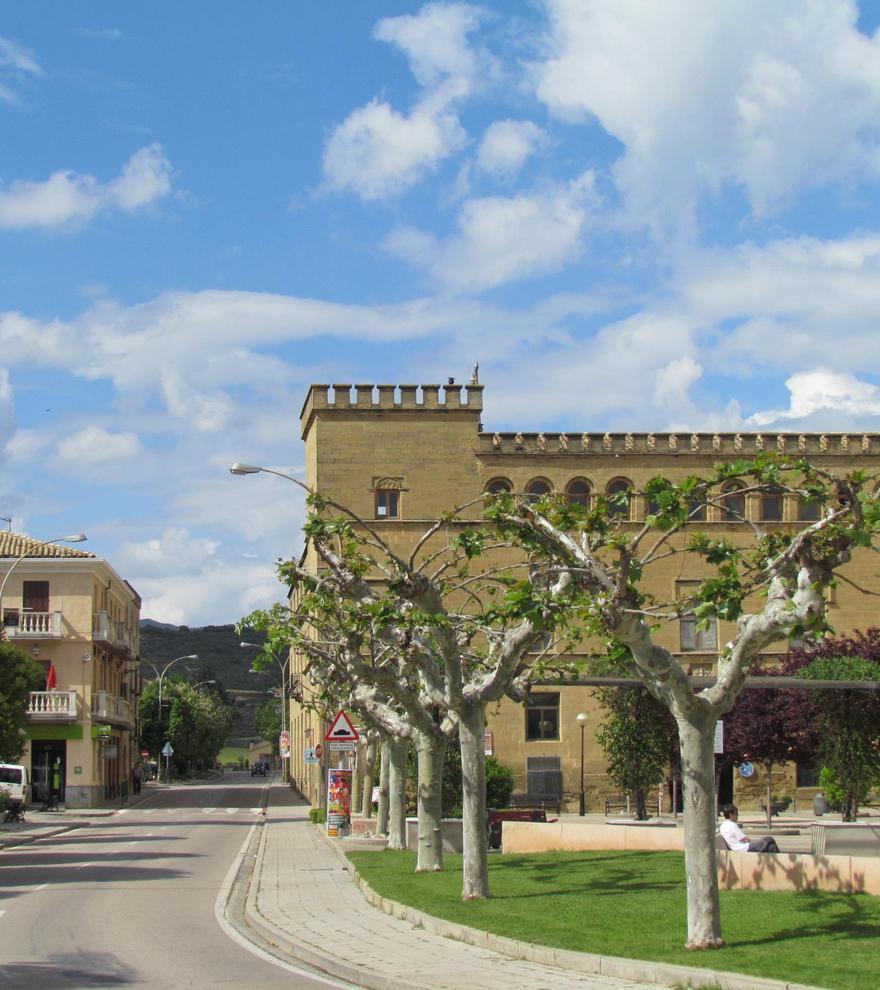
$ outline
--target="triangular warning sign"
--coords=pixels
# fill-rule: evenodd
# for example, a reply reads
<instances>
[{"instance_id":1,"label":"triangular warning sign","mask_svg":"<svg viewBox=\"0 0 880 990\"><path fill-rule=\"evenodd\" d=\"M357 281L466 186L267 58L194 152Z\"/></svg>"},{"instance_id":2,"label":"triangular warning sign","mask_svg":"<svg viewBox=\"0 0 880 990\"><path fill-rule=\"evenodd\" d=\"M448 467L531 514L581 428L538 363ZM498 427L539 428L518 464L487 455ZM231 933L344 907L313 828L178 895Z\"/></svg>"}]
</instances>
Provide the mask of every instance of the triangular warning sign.
<instances>
[{"instance_id":1,"label":"triangular warning sign","mask_svg":"<svg viewBox=\"0 0 880 990\"><path fill-rule=\"evenodd\" d=\"M359 735L352 725L350 720L345 711L341 708L335 717L325 737L325 741L355 741L359 739Z\"/></svg>"}]
</instances>

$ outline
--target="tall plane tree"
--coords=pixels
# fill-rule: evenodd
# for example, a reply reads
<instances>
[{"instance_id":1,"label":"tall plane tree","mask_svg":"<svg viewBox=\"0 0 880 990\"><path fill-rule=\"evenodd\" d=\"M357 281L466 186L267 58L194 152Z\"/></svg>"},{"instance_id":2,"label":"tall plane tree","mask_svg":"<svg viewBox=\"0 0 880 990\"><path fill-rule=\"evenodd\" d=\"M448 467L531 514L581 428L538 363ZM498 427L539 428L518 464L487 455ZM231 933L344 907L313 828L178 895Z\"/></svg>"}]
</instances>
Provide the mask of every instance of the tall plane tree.
<instances>
[{"instance_id":1,"label":"tall plane tree","mask_svg":"<svg viewBox=\"0 0 880 990\"><path fill-rule=\"evenodd\" d=\"M714 841L715 823L713 735L717 719L732 707L756 658L775 640L825 630L825 589L856 548L871 545L877 535L880 507L866 492L868 480L861 471L839 478L802 460L787 461L767 456L754 461L723 464L708 478L690 477L677 484L659 476L647 484L644 495L652 509L642 530L630 533L621 523L625 493L609 499L599 497L590 509L547 502L535 504L500 495L489 512L502 532L560 574L568 574L579 593L579 615L588 634L628 649L633 670L675 718L679 738L685 798L685 866L687 886L688 948L716 948L723 945ZM715 684L696 692L686 671L671 650L657 641L656 626L692 615L698 626L720 619L735 623L731 637L717 653ZM768 532L746 520L741 501L725 500L723 485L738 484L738 497L771 493L822 505L824 516L794 532L780 528ZM701 577L691 592L665 602L646 592L642 578L649 569L678 554L684 574L688 557L696 560L690 572ZM750 540L713 539L688 522L703 516L710 505L750 526Z\"/></svg>"}]
</instances>

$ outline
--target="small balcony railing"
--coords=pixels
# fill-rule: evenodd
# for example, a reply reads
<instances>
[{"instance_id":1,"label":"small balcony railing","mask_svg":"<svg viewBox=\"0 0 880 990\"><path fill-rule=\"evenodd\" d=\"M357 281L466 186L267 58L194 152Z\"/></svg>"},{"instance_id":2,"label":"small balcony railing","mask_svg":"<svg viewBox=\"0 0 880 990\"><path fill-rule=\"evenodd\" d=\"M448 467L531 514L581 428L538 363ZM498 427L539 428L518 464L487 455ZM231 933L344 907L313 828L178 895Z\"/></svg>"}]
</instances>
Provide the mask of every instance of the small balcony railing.
<instances>
[{"instance_id":1,"label":"small balcony railing","mask_svg":"<svg viewBox=\"0 0 880 990\"><path fill-rule=\"evenodd\" d=\"M49 721L76 720L77 716L77 698L76 691L51 690L31 692L27 709L27 716L29 720Z\"/></svg>"},{"instance_id":2,"label":"small balcony railing","mask_svg":"<svg viewBox=\"0 0 880 990\"><path fill-rule=\"evenodd\" d=\"M132 649L132 638L124 623L114 619L105 611L98 611L93 614L93 637L96 641L107 643L114 647L122 649L130 653Z\"/></svg>"},{"instance_id":3,"label":"small balcony railing","mask_svg":"<svg viewBox=\"0 0 880 990\"><path fill-rule=\"evenodd\" d=\"M11 639L22 638L60 638L62 634L62 622L61 611L45 612L22 611L17 616L16 621L5 626L6 635Z\"/></svg>"},{"instance_id":4,"label":"small balcony railing","mask_svg":"<svg viewBox=\"0 0 880 990\"><path fill-rule=\"evenodd\" d=\"M104 691L93 692L92 701L92 720L126 726L134 726L134 706L128 701Z\"/></svg>"}]
</instances>

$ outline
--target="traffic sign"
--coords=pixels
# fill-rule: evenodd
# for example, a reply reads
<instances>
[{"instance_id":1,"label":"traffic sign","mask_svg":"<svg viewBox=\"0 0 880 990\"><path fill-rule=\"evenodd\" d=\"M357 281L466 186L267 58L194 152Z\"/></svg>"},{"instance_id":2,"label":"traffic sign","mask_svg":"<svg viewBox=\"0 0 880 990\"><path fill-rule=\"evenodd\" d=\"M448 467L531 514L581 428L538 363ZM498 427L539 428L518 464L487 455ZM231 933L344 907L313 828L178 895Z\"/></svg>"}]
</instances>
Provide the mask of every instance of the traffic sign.
<instances>
[{"instance_id":1,"label":"traffic sign","mask_svg":"<svg viewBox=\"0 0 880 990\"><path fill-rule=\"evenodd\" d=\"M172 756L174 752L173 748L170 742L166 742L161 751L161 755L168 757Z\"/></svg>"},{"instance_id":2,"label":"traffic sign","mask_svg":"<svg viewBox=\"0 0 880 990\"><path fill-rule=\"evenodd\" d=\"M324 749L321 744L317 744L314 748L314 753L318 760L320 760L324 753Z\"/></svg>"},{"instance_id":3,"label":"traffic sign","mask_svg":"<svg viewBox=\"0 0 880 990\"><path fill-rule=\"evenodd\" d=\"M340 709L333 721L325 736L325 741L356 741L360 738L344 709Z\"/></svg>"},{"instance_id":4,"label":"traffic sign","mask_svg":"<svg viewBox=\"0 0 880 990\"><path fill-rule=\"evenodd\" d=\"M319 756L316 752L316 749L312 747L309 747L304 750L304 763L312 765L321 763Z\"/></svg>"},{"instance_id":5,"label":"traffic sign","mask_svg":"<svg viewBox=\"0 0 880 990\"><path fill-rule=\"evenodd\" d=\"M328 749L331 751L352 751L356 750L358 744L354 741L337 741L335 740L328 743Z\"/></svg>"}]
</instances>

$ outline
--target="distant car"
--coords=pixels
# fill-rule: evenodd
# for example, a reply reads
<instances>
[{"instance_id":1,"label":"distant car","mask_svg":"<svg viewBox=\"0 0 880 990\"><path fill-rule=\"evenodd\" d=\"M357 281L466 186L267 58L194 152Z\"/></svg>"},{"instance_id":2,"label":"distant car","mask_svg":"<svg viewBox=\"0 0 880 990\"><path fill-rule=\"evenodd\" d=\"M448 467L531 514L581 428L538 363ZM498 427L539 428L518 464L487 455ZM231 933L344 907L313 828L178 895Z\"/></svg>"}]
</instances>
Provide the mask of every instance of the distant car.
<instances>
[{"instance_id":1,"label":"distant car","mask_svg":"<svg viewBox=\"0 0 880 990\"><path fill-rule=\"evenodd\" d=\"M29 802L30 792L27 769L22 765L0 764L0 790L4 791L6 796L6 808L5 821L23 820Z\"/></svg>"},{"instance_id":2,"label":"distant car","mask_svg":"<svg viewBox=\"0 0 880 990\"><path fill-rule=\"evenodd\" d=\"M251 774L252 776L256 775L267 776L269 767L267 761L258 760L253 763L251 769Z\"/></svg>"}]
</instances>

